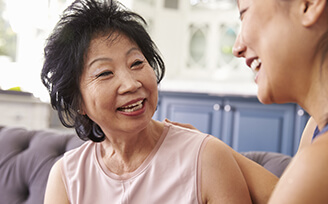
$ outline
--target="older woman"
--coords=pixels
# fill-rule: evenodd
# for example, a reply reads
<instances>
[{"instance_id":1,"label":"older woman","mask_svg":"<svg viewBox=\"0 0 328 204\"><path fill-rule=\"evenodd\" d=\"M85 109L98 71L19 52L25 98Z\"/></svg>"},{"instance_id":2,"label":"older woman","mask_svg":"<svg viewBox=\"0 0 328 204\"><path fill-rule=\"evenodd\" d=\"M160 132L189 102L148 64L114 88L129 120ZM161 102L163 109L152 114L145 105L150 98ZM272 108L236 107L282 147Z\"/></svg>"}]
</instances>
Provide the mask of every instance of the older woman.
<instances>
[{"instance_id":1,"label":"older woman","mask_svg":"<svg viewBox=\"0 0 328 204\"><path fill-rule=\"evenodd\" d=\"M45 48L45 61L42 73L42 79L50 94L52 106L57 110L61 121L66 127L74 127L79 137L84 140L89 140L80 147L69 152L53 166L50 174L45 197L45 203L98 203L244 203L251 203L249 192L243 175L229 148L213 137L199 132L156 121L152 117L156 109L158 97L157 86L164 74L164 65L152 41L143 26L144 20L138 15L125 9L114 1L81 0L73 3L65 12L49 39Z\"/></svg>"},{"instance_id":2,"label":"older woman","mask_svg":"<svg viewBox=\"0 0 328 204\"><path fill-rule=\"evenodd\" d=\"M255 81L258 85L258 99L265 104L276 103L296 102L301 106L312 116L304 131L299 149L293 160L277 184L269 203L288 204L328 203L328 170L328 72L328 0L238 0L242 28L234 47L234 55L245 58L247 64L255 73Z\"/></svg>"}]
</instances>

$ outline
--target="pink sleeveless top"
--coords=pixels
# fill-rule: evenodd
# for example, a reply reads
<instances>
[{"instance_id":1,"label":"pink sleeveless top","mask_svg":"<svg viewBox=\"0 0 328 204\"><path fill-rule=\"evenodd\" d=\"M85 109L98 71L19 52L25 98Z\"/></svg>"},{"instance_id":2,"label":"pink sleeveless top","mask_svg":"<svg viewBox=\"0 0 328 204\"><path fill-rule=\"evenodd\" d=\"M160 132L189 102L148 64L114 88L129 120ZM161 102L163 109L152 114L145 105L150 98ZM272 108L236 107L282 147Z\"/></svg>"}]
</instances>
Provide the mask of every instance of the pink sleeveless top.
<instances>
[{"instance_id":1,"label":"pink sleeveless top","mask_svg":"<svg viewBox=\"0 0 328 204\"><path fill-rule=\"evenodd\" d=\"M115 174L108 170L102 160L100 150L100 144L88 141L78 148L70 151L64 155L62 169L63 177L70 203L75 204L88 204L92 203L99 204L111 203L118 204L176 204L201 203L200 184L200 154L205 144L209 137L205 134L166 123L162 136L153 150L139 168L127 175L121 176Z\"/></svg>"}]
</instances>

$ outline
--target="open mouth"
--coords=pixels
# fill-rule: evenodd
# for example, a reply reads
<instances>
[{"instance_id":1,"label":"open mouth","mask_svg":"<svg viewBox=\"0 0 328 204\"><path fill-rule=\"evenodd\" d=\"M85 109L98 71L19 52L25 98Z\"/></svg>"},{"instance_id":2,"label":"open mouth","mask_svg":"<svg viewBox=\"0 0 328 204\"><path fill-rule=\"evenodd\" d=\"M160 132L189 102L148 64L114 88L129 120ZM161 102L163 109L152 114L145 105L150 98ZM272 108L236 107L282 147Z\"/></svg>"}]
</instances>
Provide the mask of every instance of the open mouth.
<instances>
[{"instance_id":1,"label":"open mouth","mask_svg":"<svg viewBox=\"0 0 328 204\"><path fill-rule=\"evenodd\" d=\"M261 59L254 59L251 64L250 66L253 71L255 72L259 71L259 70L261 66Z\"/></svg>"},{"instance_id":2,"label":"open mouth","mask_svg":"<svg viewBox=\"0 0 328 204\"><path fill-rule=\"evenodd\" d=\"M132 112L142 109L144 100L143 98L142 100L140 100L132 104L126 106L120 107L118 109L119 111L126 112Z\"/></svg>"}]
</instances>

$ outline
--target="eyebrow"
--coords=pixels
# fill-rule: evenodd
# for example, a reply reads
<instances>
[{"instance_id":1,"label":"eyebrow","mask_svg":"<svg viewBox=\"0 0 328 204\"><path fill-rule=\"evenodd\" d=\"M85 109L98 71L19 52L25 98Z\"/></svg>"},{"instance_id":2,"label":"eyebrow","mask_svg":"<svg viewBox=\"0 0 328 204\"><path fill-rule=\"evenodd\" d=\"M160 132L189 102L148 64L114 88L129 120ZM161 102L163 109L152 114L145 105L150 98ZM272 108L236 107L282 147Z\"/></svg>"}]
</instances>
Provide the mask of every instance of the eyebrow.
<instances>
[{"instance_id":1,"label":"eyebrow","mask_svg":"<svg viewBox=\"0 0 328 204\"><path fill-rule=\"evenodd\" d=\"M133 47L129 50L128 51L126 54L126 56L130 54L131 52L137 50L138 51L142 51L140 49L136 47Z\"/></svg>"},{"instance_id":2,"label":"eyebrow","mask_svg":"<svg viewBox=\"0 0 328 204\"><path fill-rule=\"evenodd\" d=\"M110 58L103 57L101 58L97 58L88 64L88 68L89 68L95 63L99 61L112 61L112 59Z\"/></svg>"},{"instance_id":3,"label":"eyebrow","mask_svg":"<svg viewBox=\"0 0 328 204\"><path fill-rule=\"evenodd\" d=\"M113 61L113 60L112 58L104 57L100 57L102 58L97 58L89 63L88 66L89 67L93 66L91 65L94 64L95 62L102 61ZM133 51L135 50L140 51L140 49L136 47L132 47L131 49L127 51L125 55L127 56L128 55Z\"/></svg>"}]
</instances>

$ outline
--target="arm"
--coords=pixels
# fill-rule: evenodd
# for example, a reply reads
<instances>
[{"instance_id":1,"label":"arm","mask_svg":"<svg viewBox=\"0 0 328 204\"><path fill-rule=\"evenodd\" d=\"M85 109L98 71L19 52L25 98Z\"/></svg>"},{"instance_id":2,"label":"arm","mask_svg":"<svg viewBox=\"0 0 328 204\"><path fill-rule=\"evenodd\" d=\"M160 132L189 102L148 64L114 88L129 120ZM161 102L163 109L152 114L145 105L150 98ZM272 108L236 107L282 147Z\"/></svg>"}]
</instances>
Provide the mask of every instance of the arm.
<instances>
[{"instance_id":1,"label":"arm","mask_svg":"<svg viewBox=\"0 0 328 204\"><path fill-rule=\"evenodd\" d=\"M278 178L273 174L260 165L253 161L249 159L230 148L230 149L240 168L246 181L252 200L254 204L267 204L268 201L274 188L278 181Z\"/></svg>"},{"instance_id":2,"label":"arm","mask_svg":"<svg viewBox=\"0 0 328 204\"><path fill-rule=\"evenodd\" d=\"M66 191L66 188L63 181L61 172L62 160L58 160L54 165L51 170L49 176L47 185L46 190L44 204L59 204L57 203L65 204L69 204L69 202Z\"/></svg>"},{"instance_id":3,"label":"arm","mask_svg":"<svg viewBox=\"0 0 328 204\"><path fill-rule=\"evenodd\" d=\"M270 204L285 204L297 204L320 203L328 203L328 196L327 192L328 186L328 132L315 140L312 145L302 148L293 159L278 183L270 199Z\"/></svg>"},{"instance_id":4,"label":"arm","mask_svg":"<svg viewBox=\"0 0 328 204\"><path fill-rule=\"evenodd\" d=\"M240 169L231 152L222 142L217 139L213 137L207 143L201 155L201 189L202 199L203 203L228 203L226 204L234 203L238 204L242 203L244 204L251 203L251 201L247 185Z\"/></svg>"}]
</instances>

